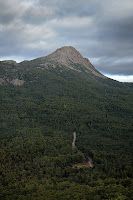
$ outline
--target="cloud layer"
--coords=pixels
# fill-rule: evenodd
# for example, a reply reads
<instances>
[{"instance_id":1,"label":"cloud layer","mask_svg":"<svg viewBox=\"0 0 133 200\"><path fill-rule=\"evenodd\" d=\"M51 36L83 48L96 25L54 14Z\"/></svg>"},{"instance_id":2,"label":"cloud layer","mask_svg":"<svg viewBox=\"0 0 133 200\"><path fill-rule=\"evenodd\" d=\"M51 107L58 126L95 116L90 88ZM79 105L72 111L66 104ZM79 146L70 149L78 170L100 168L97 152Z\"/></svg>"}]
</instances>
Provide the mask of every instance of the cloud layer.
<instances>
[{"instance_id":1,"label":"cloud layer","mask_svg":"<svg viewBox=\"0 0 133 200\"><path fill-rule=\"evenodd\" d=\"M133 75L133 19L133 0L128 0L124 1L118 0L72 0L74 1L66 0L11 0L0 0L0 60L16 58L16 60L31 59L37 57L44 56L54 51L61 46L74 46L84 57L88 57L98 70L106 74L110 74Z\"/></svg>"}]
</instances>

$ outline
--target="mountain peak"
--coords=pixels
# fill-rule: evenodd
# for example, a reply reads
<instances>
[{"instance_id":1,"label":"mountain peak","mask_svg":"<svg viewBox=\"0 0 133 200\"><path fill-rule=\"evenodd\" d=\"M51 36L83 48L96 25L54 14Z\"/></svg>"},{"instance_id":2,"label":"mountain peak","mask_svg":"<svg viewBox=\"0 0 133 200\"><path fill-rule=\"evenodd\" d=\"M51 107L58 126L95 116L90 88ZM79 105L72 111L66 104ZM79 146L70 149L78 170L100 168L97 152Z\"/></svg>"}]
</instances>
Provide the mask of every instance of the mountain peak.
<instances>
[{"instance_id":1,"label":"mountain peak","mask_svg":"<svg viewBox=\"0 0 133 200\"><path fill-rule=\"evenodd\" d=\"M69 46L66 46L62 47L58 49L53 53L48 56L49 59L52 60L54 59L63 64L67 64L71 62L77 63L81 62L82 59L83 61L83 56L73 47Z\"/></svg>"},{"instance_id":2,"label":"mountain peak","mask_svg":"<svg viewBox=\"0 0 133 200\"><path fill-rule=\"evenodd\" d=\"M79 56L79 54L82 58L82 56L74 47L70 46L64 46L60 48L55 51L57 53L64 53L69 56L71 55L71 53L76 55Z\"/></svg>"},{"instance_id":3,"label":"mountain peak","mask_svg":"<svg viewBox=\"0 0 133 200\"><path fill-rule=\"evenodd\" d=\"M58 64L61 67L65 66L67 70L68 69L71 69L79 72L84 71L87 73L90 73L96 76L103 77L101 78L106 78L106 77L96 70L94 66L90 63L89 59L83 57L74 47L70 46L64 46L58 49L54 52L47 56L36 59L37 63L40 64L41 68L42 66L46 68L50 67L56 68Z\"/></svg>"}]
</instances>

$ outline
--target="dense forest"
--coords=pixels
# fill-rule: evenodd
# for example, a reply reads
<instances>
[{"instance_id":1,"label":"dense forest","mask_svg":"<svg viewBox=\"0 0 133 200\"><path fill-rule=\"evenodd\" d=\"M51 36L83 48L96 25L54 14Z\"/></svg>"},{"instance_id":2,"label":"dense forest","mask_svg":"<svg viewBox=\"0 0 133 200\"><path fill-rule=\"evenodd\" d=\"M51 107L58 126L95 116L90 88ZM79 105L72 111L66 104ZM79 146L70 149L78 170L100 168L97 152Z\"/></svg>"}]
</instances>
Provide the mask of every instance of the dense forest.
<instances>
[{"instance_id":1,"label":"dense forest","mask_svg":"<svg viewBox=\"0 0 133 200\"><path fill-rule=\"evenodd\" d=\"M110 79L105 79L88 73L83 70L80 74L77 70L66 69L64 65L62 68L56 63L56 68L48 68L38 67L38 60L30 61L26 61L19 64L12 63L0 62L1 79L0 92L0 117L1 121L0 134L0 200L70 200L99 200L103 199L114 200L131 200L133 196L133 182L132 178L133 172L132 146L133 120L133 84L116 82ZM11 80L16 79L24 80L24 84L20 85L11 84ZM76 140L75 147L72 147L73 136L73 132L76 132ZM92 160L93 166L86 165L88 157ZM75 65L79 69L83 66Z\"/></svg>"}]
</instances>

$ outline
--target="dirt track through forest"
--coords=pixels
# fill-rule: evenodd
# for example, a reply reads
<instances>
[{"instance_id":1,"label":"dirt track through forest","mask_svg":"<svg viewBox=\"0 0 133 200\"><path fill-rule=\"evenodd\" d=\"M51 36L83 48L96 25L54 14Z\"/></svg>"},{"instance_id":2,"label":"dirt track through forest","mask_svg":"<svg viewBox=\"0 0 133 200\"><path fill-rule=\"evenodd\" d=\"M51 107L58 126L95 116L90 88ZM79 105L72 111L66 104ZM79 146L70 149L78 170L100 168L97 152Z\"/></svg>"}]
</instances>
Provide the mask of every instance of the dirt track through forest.
<instances>
[{"instance_id":1,"label":"dirt track through forest","mask_svg":"<svg viewBox=\"0 0 133 200\"><path fill-rule=\"evenodd\" d=\"M73 167L75 166L79 168L85 167L89 166L87 167L93 168L93 161L91 157L87 157L87 161L86 162L74 164ZM75 147L76 137L76 130L73 134L73 138L72 147L73 149Z\"/></svg>"},{"instance_id":2,"label":"dirt track through forest","mask_svg":"<svg viewBox=\"0 0 133 200\"><path fill-rule=\"evenodd\" d=\"M73 133L73 138L72 147L75 147L76 136L76 132Z\"/></svg>"}]
</instances>

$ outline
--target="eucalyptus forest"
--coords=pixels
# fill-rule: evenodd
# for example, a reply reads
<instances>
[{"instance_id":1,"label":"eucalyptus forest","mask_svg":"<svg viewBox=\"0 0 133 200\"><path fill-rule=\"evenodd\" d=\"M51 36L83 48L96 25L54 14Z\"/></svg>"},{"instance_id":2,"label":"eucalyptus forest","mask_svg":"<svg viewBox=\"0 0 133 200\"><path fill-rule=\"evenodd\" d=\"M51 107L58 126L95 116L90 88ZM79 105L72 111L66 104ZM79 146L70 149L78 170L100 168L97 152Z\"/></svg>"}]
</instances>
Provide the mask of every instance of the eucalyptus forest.
<instances>
[{"instance_id":1,"label":"eucalyptus forest","mask_svg":"<svg viewBox=\"0 0 133 200\"><path fill-rule=\"evenodd\" d=\"M0 61L0 117L1 121L0 132L0 199L5 200L96 200L106 199L111 200L131 200L133 197L133 167L132 149L133 117L133 83L122 83L95 75L92 71L86 72L85 67L77 63L71 62L72 69L68 68L64 65L56 61L50 60L46 57L44 61L42 58L29 61L25 61L20 63ZM46 63L50 63L48 67L42 66ZM96 74L98 73L94 68Z\"/></svg>"}]
</instances>

